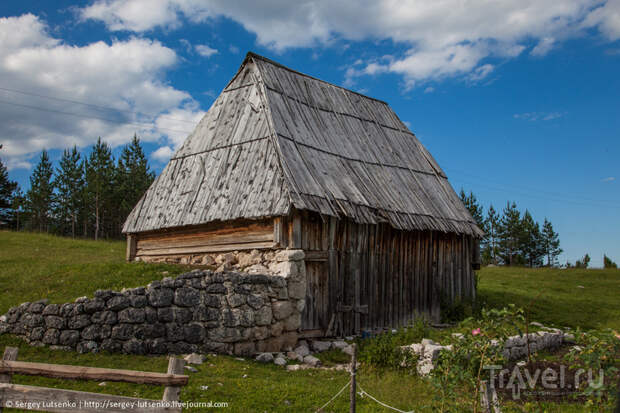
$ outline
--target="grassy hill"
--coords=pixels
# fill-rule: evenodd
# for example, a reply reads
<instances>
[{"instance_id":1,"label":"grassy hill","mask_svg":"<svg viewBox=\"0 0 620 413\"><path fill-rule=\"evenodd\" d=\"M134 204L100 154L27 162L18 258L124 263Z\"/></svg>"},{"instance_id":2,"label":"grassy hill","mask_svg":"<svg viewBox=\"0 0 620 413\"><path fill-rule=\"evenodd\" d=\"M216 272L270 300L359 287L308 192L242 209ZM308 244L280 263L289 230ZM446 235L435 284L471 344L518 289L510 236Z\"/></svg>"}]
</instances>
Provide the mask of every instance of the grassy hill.
<instances>
[{"instance_id":1,"label":"grassy hill","mask_svg":"<svg viewBox=\"0 0 620 413\"><path fill-rule=\"evenodd\" d=\"M486 267L479 272L479 299L490 307L501 307L509 303L513 303L522 308L530 308L532 319L547 325L578 327L585 329L612 328L620 331L620 269L556 269L542 268L538 269L522 268Z\"/></svg>"},{"instance_id":2,"label":"grassy hill","mask_svg":"<svg viewBox=\"0 0 620 413\"><path fill-rule=\"evenodd\" d=\"M186 271L187 267L159 264L129 263L125 262L125 241L99 241L72 239L43 234L21 233L0 231L0 314L4 314L10 307L28 301L35 301L42 298L49 298L51 302L60 303L69 302L80 296L91 295L98 289L119 289L144 285L153 280L162 278L167 275L173 276Z\"/></svg>"},{"instance_id":3,"label":"grassy hill","mask_svg":"<svg viewBox=\"0 0 620 413\"><path fill-rule=\"evenodd\" d=\"M188 269L179 266L130 263L124 262L125 242L74 240L45 235L0 231L0 313L4 313L10 306L47 297L58 303L71 301L77 297L92 294L97 289L141 286L167 275L173 276ZM498 268L480 270L479 295L488 305L502 307L511 302L524 307L542 291L532 306L532 319L559 326L608 327L620 329L620 271ZM263 412L314 411L333 396L349 380L346 372L330 370L311 370L288 372L278 367L225 356L209 356L206 363L197 367L198 373L190 373L190 381L181 394L182 400L192 402L229 402L228 412ZM367 391L393 406L405 410L425 411L434 390L428 382L402 371L380 371L368 366L362 366L357 380ZM115 354L79 354L29 346L15 337L4 335L0 337L0 349L7 345L19 346L19 360L166 372L167 357L132 356ZM148 398L161 398L163 389L156 386L110 383L102 387L95 382L67 381L15 375L14 382L19 383ZM358 399L358 412L389 412L367 398ZM543 405L546 412L582 412L583 405ZM326 411L348 411L347 394L339 397ZM505 412L527 411L518 405L501 406ZM183 411L204 411L200 407Z\"/></svg>"}]
</instances>

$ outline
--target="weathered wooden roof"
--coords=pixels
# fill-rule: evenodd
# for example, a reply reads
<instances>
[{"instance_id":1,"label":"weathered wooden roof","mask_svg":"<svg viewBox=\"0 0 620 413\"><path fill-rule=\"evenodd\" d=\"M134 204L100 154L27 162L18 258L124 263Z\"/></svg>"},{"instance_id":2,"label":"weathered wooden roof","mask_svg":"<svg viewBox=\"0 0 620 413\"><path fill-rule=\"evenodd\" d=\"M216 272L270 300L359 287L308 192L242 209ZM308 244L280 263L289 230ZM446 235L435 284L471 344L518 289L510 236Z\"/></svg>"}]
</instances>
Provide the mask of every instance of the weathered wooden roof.
<instances>
[{"instance_id":1,"label":"weathered wooden roof","mask_svg":"<svg viewBox=\"0 0 620 413\"><path fill-rule=\"evenodd\" d=\"M446 176L434 159L385 102L379 101L294 71L263 57L249 53L238 72L133 210L125 223L124 232L131 233L237 219L287 215L292 207L310 210L326 215L350 218L360 223L386 222L400 230L432 230L481 235L472 218L450 185Z\"/></svg>"}]
</instances>

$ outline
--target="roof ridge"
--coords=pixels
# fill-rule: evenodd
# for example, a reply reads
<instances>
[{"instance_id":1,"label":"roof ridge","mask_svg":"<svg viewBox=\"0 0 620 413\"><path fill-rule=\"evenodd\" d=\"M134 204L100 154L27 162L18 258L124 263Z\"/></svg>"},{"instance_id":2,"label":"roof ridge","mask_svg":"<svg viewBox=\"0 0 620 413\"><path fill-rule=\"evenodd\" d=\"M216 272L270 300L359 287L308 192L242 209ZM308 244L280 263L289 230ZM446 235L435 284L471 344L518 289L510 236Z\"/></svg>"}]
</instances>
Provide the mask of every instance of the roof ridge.
<instances>
[{"instance_id":1,"label":"roof ridge","mask_svg":"<svg viewBox=\"0 0 620 413\"><path fill-rule=\"evenodd\" d=\"M251 51L248 51L242 65L250 58L256 58L283 69L301 76L318 81L325 84L335 87L360 96L364 98L376 101L384 104L389 107L389 105L386 101L366 95L336 84L318 78L296 70L286 66L278 62L258 54Z\"/></svg>"}]
</instances>

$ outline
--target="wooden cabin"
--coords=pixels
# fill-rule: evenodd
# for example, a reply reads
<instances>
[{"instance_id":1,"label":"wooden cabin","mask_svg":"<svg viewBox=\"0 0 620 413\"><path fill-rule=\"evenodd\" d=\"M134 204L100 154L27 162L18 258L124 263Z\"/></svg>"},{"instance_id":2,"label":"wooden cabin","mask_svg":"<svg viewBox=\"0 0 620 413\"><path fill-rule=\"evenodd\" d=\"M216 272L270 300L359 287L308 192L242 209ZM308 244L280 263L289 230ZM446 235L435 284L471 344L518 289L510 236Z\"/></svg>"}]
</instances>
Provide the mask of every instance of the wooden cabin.
<instances>
[{"instance_id":1,"label":"wooden cabin","mask_svg":"<svg viewBox=\"0 0 620 413\"><path fill-rule=\"evenodd\" d=\"M303 74L249 52L237 73L132 211L123 228L128 240L128 260L200 263L204 255L234 251L301 249L305 252L307 289L301 330L323 334L341 333L350 334L369 329L403 326L422 313L437 320L441 304L475 297L474 268L478 261L478 240L483 234L454 191L438 163L386 103Z\"/></svg>"}]
</instances>

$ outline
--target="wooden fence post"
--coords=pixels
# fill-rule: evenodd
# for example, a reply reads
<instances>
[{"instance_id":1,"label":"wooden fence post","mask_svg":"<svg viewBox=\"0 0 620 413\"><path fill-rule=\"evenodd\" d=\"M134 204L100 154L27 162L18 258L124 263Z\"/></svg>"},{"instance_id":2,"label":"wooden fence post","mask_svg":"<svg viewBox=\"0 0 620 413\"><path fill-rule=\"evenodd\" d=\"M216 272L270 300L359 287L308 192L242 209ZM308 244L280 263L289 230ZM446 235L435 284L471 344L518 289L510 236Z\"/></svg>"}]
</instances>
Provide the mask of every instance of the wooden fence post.
<instances>
[{"instance_id":1,"label":"wooden fence post","mask_svg":"<svg viewBox=\"0 0 620 413\"><path fill-rule=\"evenodd\" d=\"M185 362L184 360L170 355L167 373L170 374L182 374ZM181 389L181 387L177 386L166 386L164 392L163 401L178 402Z\"/></svg>"},{"instance_id":2,"label":"wooden fence post","mask_svg":"<svg viewBox=\"0 0 620 413\"><path fill-rule=\"evenodd\" d=\"M16 361L18 353L18 348L12 347L6 347L3 356L2 361ZM0 383L10 383L12 378L12 373L5 373L0 375ZM0 412L4 411L3 410L2 405L0 405ZM0 398L3 396L0 394Z\"/></svg>"},{"instance_id":3,"label":"wooden fence post","mask_svg":"<svg viewBox=\"0 0 620 413\"><path fill-rule=\"evenodd\" d=\"M350 369L351 376L350 395L350 413L356 413L356 363L357 365L356 358L357 349L355 343L353 343L352 346L351 366Z\"/></svg>"}]
</instances>

